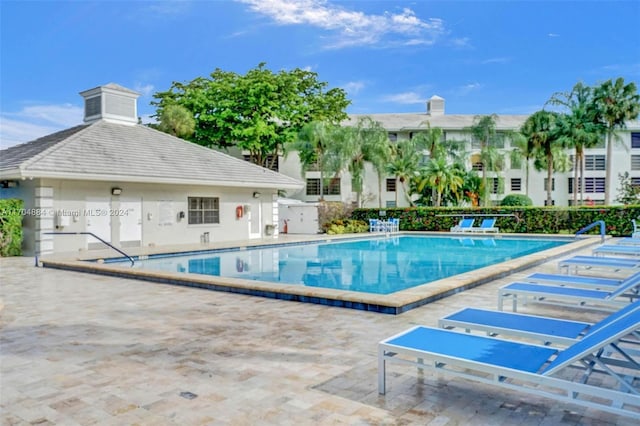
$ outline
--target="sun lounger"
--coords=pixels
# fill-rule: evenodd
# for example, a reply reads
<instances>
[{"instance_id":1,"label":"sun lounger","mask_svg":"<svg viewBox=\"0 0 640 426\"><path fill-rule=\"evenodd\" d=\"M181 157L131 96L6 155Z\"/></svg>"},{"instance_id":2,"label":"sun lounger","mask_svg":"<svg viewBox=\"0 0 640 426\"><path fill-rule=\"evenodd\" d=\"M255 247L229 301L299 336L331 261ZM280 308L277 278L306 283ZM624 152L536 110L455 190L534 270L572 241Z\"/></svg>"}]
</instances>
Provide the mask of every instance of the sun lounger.
<instances>
[{"instance_id":1,"label":"sun lounger","mask_svg":"<svg viewBox=\"0 0 640 426\"><path fill-rule=\"evenodd\" d=\"M596 331L610 323L640 309L640 301L636 301L611 314L594 324L583 322L509 312L497 311L473 308L465 308L444 317L439 320L438 326L442 328L463 328L468 332L475 330L485 332L493 336L498 335L507 335L521 337L540 341L544 344L571 344L577 340Z\"/></svg>"},{"instance_id":2,"label":"sun lounger","mask_svg":"<svg viewBox=\"0 0 640 426\"><path fill-rule=\"evenodd\" d=\"M509 390L547 397L553 400L576 404L640 420L640 393L634 380L638 379L639 365L633 354L627 354L625 348L615 343L636 330L640 321L640 312L636 311L604 326L562 350L550 347L530 344L421 326L416 326L378 343L378 390L381 395L386 393L386 375L387 361L479 382ZM486 398L486 389L477 392Z\"/></svg>"},{"instance_id":3,"label":"sun lounger","mask_svg":"<svg viewBox=\"0 0 640 426\"><path fill-rule=\"evenodd\" d=\"M450 232L466 232L470 231L473 226L474 222L474 218L463 218L457 225L451 228L450 227Z\"/></svg>"},{"instance_id":4,"label":"sun lounger","mask_svg":"<svg viewBox=\"0 0 640 426\"><path fill-rule=\"evenodd\" d=\"M592 276L578 275L555 274L535 273L524 278L524 281L528 282L548 284L559 285L567 285L573 287L580 287L596 289L600 289L604 288L609 290L614 289L623 284L631 280L640 281L640 272L637 272L624 279L618 279Z\"/></svg>"},{"instance_id":5,"label":"sun lounger","mask_svg":"<svg viewBox=\"0 0 640 426\"><path fill-rule=\"evenodd\" d=\"M565 267L568 274L571 268L577 269L579 267L583 267L588 269L595 268L612 269L617 271L619 270L632 269L640 269L640 259L636 259L615 257L587 256L575 256L558 262L558 267L560 271Z\"/></svg>"},{"instance_id":6,"label":"sun lounger","mask_svg":"<svg viewBox=\"0 0 640 426\"><path fill-rule=\"evenodd\" d=\"M629 246L613 244L608 245L602 245L592 250L593 255L613 255L636 256L640 256L640 247L634 246Z\"/></svg>"},{"instance_id":7,"label":"sun lounger","mask_svg":"<svg viewBox=\"0 0 640 426\"><path fill-rule=\"evenodd\" d=\"M564 286L558 286L519 282L514 282L499 288L498 309L502 310L505 299L511 298L514 313L517 309L518 298L521 298L526 303L528 297L539 303L567 306L576 303L580 306L588 306L595 309L616 310L637 299L640 280L630 280L611 291L580 288Z\"/></svg>"},{"instance_id":8,"label":"sun lounger","mask_svg":"<svg viewBox=\"0 0 640 426\"><path fill-rule=\"evenodd\" d=\"M499 228L495 227L496 219L494 218L487 218L489 219L484 219L479 227L473 227L468 230L472 232L483 233L493 233L498 232Z\"/></svg>"},{"instance_id":9,"label":"sun lounger","mask_svg":"<svg viewBox=\"0 0 640 426\"><path fill-rule=\"evenodd\" d=\"M616 238L613 242L618 245L619 245L640 246L640 238L638 237L625 237L621 238Z\"/></svg>"}]
</instances>

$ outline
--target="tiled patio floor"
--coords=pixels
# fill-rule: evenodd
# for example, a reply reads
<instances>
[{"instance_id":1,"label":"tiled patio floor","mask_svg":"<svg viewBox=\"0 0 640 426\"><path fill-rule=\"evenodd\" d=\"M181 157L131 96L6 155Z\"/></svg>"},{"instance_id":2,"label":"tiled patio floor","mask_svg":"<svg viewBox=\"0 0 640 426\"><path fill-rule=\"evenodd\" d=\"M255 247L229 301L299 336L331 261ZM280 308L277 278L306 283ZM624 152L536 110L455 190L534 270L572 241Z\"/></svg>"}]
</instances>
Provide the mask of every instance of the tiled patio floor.
<instances>
[{"instance_id":1,"label":"tiled patio floor","mask_svg":"<svg viewBox=\"0 0 640 426\"><path fill-rule=\"evenodd\" d=\"M532 272L526 271L464 292L396 316L181 287L34 267L32 258L4 258L0 259L1 393L1 424L116 425L414 425L517 425L635 424L629 419L533 396L502 390L459 379L451 380L426 372L421 376L412 368L390 364L387 396L377 395L377 342L416 324L436 326L439 317L464 306L496 308L498 286ZM588 311L529 305L521 311L594 321L603 315ZM535 269L555 271L555 261Z\"/></svg>"}]
</instances>

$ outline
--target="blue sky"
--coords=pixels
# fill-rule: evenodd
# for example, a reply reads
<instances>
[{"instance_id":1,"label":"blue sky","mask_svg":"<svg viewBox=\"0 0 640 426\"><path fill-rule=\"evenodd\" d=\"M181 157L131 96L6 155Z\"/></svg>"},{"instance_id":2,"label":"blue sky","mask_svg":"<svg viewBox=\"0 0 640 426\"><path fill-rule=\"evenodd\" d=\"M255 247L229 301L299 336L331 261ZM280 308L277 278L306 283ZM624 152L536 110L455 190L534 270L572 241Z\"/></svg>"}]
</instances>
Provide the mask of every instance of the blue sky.
<instances>
[{"instance_id":1,"label":"blue sky","mask_svg":"<svg viewBox=\"0 0 640 426\"><path fill-rule=\"evenodd\" d=\"M348 1L314 0L128 1L0 1L0 144L3 148L82 123L82 100L78 92L111 82L139 91L139 115L148 123L154 110L150 103L154 92L167 90L173 81L186 82L212 72L215 68L243 73L264 61L271 70L301 68L313 71L331 87L343 87L352 101L348 113L425 112L425 100L435 94L445 98L447 114L527 114L540 109L553 92L569 90L579 80L591 85L617 76L640 84L640 1Z\"/></svg>"}]
</instances>

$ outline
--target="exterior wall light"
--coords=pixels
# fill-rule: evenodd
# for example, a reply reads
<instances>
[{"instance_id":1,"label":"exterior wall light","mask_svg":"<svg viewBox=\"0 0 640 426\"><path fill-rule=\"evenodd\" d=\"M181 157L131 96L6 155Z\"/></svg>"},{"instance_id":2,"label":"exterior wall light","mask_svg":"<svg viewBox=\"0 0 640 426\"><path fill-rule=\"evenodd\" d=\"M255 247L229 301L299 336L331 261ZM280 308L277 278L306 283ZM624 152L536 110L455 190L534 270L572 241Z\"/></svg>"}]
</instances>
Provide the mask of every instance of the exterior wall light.
<instances>
[{"instance_id":1,"label":"exterior wall light","mask_svg":"<svg viewBox=\"0 0 640 426\"><path fill-rule=\"evenodd\" d=\"M122 192L122 188L116 187L112 187L111 190L111 194L114 195L121 195Z\"/></svg>"},{"instance_id":2,"label":"exterior wall light","mask_svg":"<svg viewBox=\"0 0 640 426\"><path fill-rule=\"evenodd\" d=\"M260 192L256 191L254 192L253 193L253 198L260 198L261 194Z\"/></svg>"}]
</instances>

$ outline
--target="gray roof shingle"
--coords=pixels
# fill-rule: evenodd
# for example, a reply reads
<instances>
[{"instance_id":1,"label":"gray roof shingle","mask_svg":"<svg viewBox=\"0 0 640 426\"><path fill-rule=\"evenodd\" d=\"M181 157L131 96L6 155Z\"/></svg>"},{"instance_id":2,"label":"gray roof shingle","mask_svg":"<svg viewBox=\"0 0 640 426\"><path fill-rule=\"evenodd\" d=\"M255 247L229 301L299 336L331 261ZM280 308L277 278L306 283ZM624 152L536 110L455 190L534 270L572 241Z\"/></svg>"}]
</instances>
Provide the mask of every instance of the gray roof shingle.
<instances>
[{"instance_id":1,"label":"gray roof shingle","mask_svg":"<svg viewBox=\"0 0 640 426\"><path fill-rule=\"evenodd\" d=\"M251 185L264 188L299 188L303 186L302 182L284 175L217 151L203 147L142 125L122 125L101 120L91 124L79 126L49 135L31 142L9 148L0 152L0 173L7 175L11 171L20 170L20 177L54 177L63 175L86 180L128 180L184 183L238 186Z\"/></svg>"}]
</instances>

